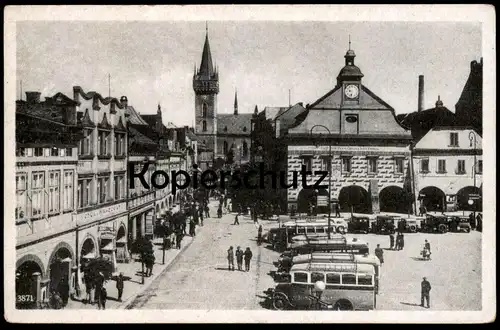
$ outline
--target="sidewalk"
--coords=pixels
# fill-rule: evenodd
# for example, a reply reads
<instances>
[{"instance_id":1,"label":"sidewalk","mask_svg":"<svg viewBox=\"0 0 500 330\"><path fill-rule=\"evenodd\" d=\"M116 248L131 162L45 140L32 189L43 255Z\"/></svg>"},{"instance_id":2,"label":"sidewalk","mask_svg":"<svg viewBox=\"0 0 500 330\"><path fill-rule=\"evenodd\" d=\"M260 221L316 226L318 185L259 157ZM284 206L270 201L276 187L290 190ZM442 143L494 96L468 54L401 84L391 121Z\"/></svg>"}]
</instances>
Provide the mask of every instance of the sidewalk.
<instances>
[{"instance_id":1,"label":"sidewalk","mask_svg":"<svg viewBox=\"0 0 500 330\"><path fill-rule=\"evenodd\" d=\"M182 241L182 245L180 250L173 248L165 250L165 264L162 264L163 258L162 239L158 238L153 241L154 245L155 263L152 276L144 278L144 284L141 284L141 278L142 266L140 262L134 261L128 263L117 263L117 272L112 275L118 275L121 271L127 280L124 283L124 288L121 302L117 300L118 292L116 288L116 280L111 280L107 281L106 286L108 297L106 304L106 309L125 309L137 296L148 288L156 278L168 268L177 258L182 252L188 248L193 241L192 237L187 234ZM76 300L70 298L65 309L98 309L97 304L92 305L82 302L86 295L84 286L82 286L80 297ZM212 200L209 204L211 211L213 216L216 203ZM197 233L201 230L202 226L196 226Z\"/></svg>"}]
</instances>

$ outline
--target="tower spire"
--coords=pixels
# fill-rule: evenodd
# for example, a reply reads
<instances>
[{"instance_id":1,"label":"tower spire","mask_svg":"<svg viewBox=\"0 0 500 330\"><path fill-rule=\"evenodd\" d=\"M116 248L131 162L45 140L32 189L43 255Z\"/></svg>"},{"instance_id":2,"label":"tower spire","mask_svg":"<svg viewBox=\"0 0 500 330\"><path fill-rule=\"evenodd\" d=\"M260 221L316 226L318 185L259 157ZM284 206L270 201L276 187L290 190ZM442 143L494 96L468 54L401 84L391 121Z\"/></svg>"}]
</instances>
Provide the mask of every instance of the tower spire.
<instances>
[{"instance_id":1,"label":"tower spire","mask_svg":"<svg viewBox=\"0 0 500 330\"><path fill-rule=\"evenodd\" d=\"M238 115L238 106L237 93L237 89L235 89L235 93L234 108L234 115Z\"/></svg>"},{"instance_id":2,"label":"tower spire","mask_svg":"<svg viewBox=\"0 0 500 330\"><path fill-rule=\"evenodd\" d=\"M350 33L349 35L349 49L347 50L351 50L351 44Z\"/></svg>"},{"instance_id":3,"label":"tower spire","mask_svg":"<svg viewBox=\"0 0 500 330\"><path fill-rule=\"evenodd\" d=\"M206 29L206 36L203 50L201 63L200 65L199 74L203 76L207 76L211 77L213 75L214 71L210 48L208 34L208 24L207 22Z\"/></svg>"}]
</instances>

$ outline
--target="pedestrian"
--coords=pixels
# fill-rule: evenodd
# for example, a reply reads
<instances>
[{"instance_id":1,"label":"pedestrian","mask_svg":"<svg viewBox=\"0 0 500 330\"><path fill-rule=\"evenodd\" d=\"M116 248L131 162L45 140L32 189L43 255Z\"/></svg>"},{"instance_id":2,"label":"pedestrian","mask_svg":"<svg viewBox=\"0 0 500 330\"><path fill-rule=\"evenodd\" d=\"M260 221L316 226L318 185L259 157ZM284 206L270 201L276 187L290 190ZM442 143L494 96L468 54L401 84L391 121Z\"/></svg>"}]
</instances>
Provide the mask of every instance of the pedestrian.
<instances>
[{"instance_id":1,"label":"pedestrian","mask_svg":"<svg viewBox=\"0 0 500 330\"><path fill-rule=\"evenodd\" d=\"M118 301L122 302L122 297L124 286L124 279L122 271L121 273L120 271L119 275L116 280L116 286L118 293Z\"/></svg>"},{"instance_id":2,"label":"pedestrian","mask_svg":"<svg viewBox=\"0 0 500 330\"><path fill-rule=\"evenodd\" d=\"M400 233L398 233L400 232L396 233L395 241L394 250L397 250L395 251L399 250L400 240Z\"/></svg>"},{"instance_id":3,"label":"pedestrian","mask_svg":"<svg viewBox=\"0 0 500 330\"><path fill-rule=\"evenodd\" d=\"M237 266L239 271L242 271L243 258L244 254L240 247L239 245L235 253L236 254Z\"/></svg>"},{"instance_id":4,"label":"pedestrian","mask_svg":"<svg viewBox=\"0 0 500 330\"><path fill-rule=\"evenodd\" d=\"M227 252L228 265L228 269L234 271L234 253L233 248L234 247L230 246Z\"/></svg>"},{"instance_id":5,"label":"pedestrian","mask_svg":"<svg viewBox=\"0 0 500 330\"><path fill-rule=\"evenodd\" d=\"M476 230L478 231L482 231L482 214L480 213L479 212L476 218Z\"/></svg>"},{"instance_id":6,"label":"pedestrian","mask_svg":"<svg viewBox=\"0 0 500 330\"><path fill-rule=\"evenodd\" d=\"M425 242L424 247L430 252L431 252L431 248L430 244L426 239Z\"/></svg>"},{"instance_id":7,"label":"pedestrian","mask_svg":"<svg viewBox=\"0 0 500 330\"><path fill-rule=\"evenodd\" d=\"M200 205L199 211L200 225L203 226L204 214L203 209Z\"/></svg>"},{"instance_id":8,"label":"pedestrian","mask_svg":"<svg viewBox=\"0 0 500 330\"><path fill-rule=\"evenodd\" d=\"M262 230L262 225L259 225L258 229L258 233L257 242L259 245L262 243L262 234L263 228Z\"/></svg>"},{"instance_id":9,"label":"pedestrian","mask_svg":"<svg viewBox=\"0 0 500 330\"><path fill-rule=\"evenodd\" d=\"M390 249L392 250L394 246L394 236L392 232L389 236L390 240Z\"/></svg>"},{"instance_id":10,"label":"pedestrian","mask_svg":"<svg viewBox=\"0 0 500 330\"><path fill-rule=\"evenodd\" d=\"M469 215L469 222L472 230L474 230L476 227L476 219L474 218L474 214L471 212Z\"/></svg>"},{"instance_id":11,"label":"pedestrian","mask_svg":"<svg viewBox=\"0 0 500 330\"><path fill-rule=\"evenodd\" d=\"M181 223L181 228L183 232L184 235L187 235L186 230L186 225L187 227L186 223L187 219L186 220L185 215L180 215Z\"/></svg>"},{"instance_id":12,"label":"pedestrian","mask_svg":"<svg viewBox=\"0 0 500 330\"><path fill-rule=\"evenodd\" d=\"M189 225L190 225L189 228L189 234L192 238L193 237L196 235L195 230L196 223L195 223L194 219L191 219Z\"/></svg>"},{"instance_id":13,"label":"pedestrian","mask_svg":"<svg viewBox=\"0 0 500 330\"><path fill-rule=\"evenodd\" d=\"M181 242L183 238L183 235L182 230L178 230L178 232L176 234L176 249L181 249Z\"/></svg>"},{"instance_id":14,"label":"pedestrian","mask_svg":"<svg viewBox=\"0 0 500 330\"><path fill-rule=\"evenodd\" d=\"M240 213L236 214L235 219L233 225L239 225L239 219L238 221L239 214Z\"/></svg>"},{"instance_id":15,"label":"pedestrian","mask_svg":"<svg viewBox=\"0 0 500 330\"><path fill-rule=\"evenodd\" d=\"M430 282L427 281L426 277L423 277L423 281L421 283L421 307L424 307L424 300L426 300L427 304L427 308L430 308L430 294L431 286Z\"/></svg>"},{"instance_id":16,"label":"pedestrian","mask_svg":"<svg viewBox=\"0 0 500 330\"><path fill-rule=\"evenodd\" d=\"M402 232L400 235L401 239L400 237L400 250L403 250L404 248L404 235Z\"/></svg>"},{"instance_id":17,"label":"pedestrian","mask_svg":"<svg viewBox=\"0 0 500 330\"><path fill-rule=\"evenodd\" d=\"M336 214L335 217L341 217L340 212L340 207L339 203L336 203L335 206L335 210Z\"/></svg>"},{"instance_id":18,"label":"pedestrian","mask_svg":"<svg viewBox=\"0 0 500 330\"><path fill-rule=\"evenodd\" d=\"M92 290L92 282L90 276L90 275L87 271L84 275L84 281L86 293L86 297L85 302L88 303L93 304L92 299L92 294L91 296Z\"/></svg>"},{"instance_id":19,"label":"pedestrian","mask_svg":"<svg viewBox=\"0 0 500 330\"><path fill-rule=\"evenodd\" d=\"M384 249L380 248L380 244L377 244L377 247L376 247L374 252L378 259L379 259L381 267L384 262L383 254L383 250Z\"/></svg>"},{"instance_id":20,"label":"pedestrian","mask_svg":"<svg viewBox=\"0 0 500 330\"><path fill-rule=\"evenodd\" d=\"M107 298L107 291L105 287L102 287L100 291L100 304L103 310L105 310Z\"/></svg>"},{"instance_id":21,"label":"pedestrian","mask_svg":"<svg viewBox=\"0 0 500 330\"><path fill-rule=\"evenodd\" d=\"M205 217L208 218L210 217L210 213L208 212L210 212L208 204L208 201L205 205L204 209L205 213Z\"/></svg>"},{"instance_id":22,"label":"pedestrian","mask_svg":"<svg viewBox=\"0 0 500 330\"><path fill-rule=\"evenodd\" d=\"M248 272L250 269L250 261L253 255L249 247L247 247L244 253L245 266L245 270Z\"/></svg>"},{"instance_id":23,"label":"pedestrian","mask_svg":"<svg viewBox=\"0 0 500 330\"><path fill-rule=\"evenodd\" d=\"M218 218L221 218L222 216L222 209L220 205L219 206L219 207L217 211Z\"/></svg>"},{"instance_id":24,"label":"pedestrian","mask_svg":"<svg viewBox=\"0 0 500 330\"><path fill-rule=\"evenodd\" d=\"M59 294L56 290L52 290L50 298L50 306L54 309L62 309L63 307L63 302Z\"/></svg>"}]
</instances>

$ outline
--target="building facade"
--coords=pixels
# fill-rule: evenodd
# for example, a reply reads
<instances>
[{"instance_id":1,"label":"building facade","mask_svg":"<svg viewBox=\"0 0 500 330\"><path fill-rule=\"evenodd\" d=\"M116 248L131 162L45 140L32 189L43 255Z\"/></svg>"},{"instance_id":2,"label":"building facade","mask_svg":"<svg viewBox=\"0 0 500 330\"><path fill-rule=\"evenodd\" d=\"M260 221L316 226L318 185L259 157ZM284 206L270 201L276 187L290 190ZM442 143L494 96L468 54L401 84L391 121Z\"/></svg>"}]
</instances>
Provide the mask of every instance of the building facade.
<instances>
[{"instance_id":1,"label":"building facade","mask_svg":"<svg viewBox=\"0 0 500 330\"><path fill-rule=\"evenodd\" d=\"M76 211L77 207L77 184L78 142L81 137L81 130L77 123L77 109L78 103L63 94L59 93L41 102L39 92L27 92L27 101L16 101L16 208L15 212L16 230L16 294L30 295L36 299L29 305L17 305L18 308L34 308L40 302L48 297L51 291L60 288L66 288L66 297L74 291L77 260L77 252L75 248L78 239Z\"/></svg>"},{"instance_id":2,"label":"building facade","mask_svg":"<svg viewBox=\"0 0 500 330\"><path fill-rule=\"evenodd\" d=\"M394 109L368 89L362 82L363 75L360 69L354 64L355 54L350 48L345 55L345 66L340 70L335 88L307 107L305 112L300 112L288 129L280 134L287 147L287 185L293 184L295 172L299 176L302 166L313 174L307 177L307 184L312 185L322 175L315 175L314 171L326 171L331 174L331 201L340 204L341 211L366 212L410 212L412 208L411 194L410 145L412 138L410 131L402 127L396 119ZM327 189L313 189L305 187L299 178L297 188L292 187L288 189L288 208L294 208L300 212L307 212L315 208L319 212L325 212L333 205L328 205L328 175L321 184L327 185Z\"/></svg>"}]
</instances>

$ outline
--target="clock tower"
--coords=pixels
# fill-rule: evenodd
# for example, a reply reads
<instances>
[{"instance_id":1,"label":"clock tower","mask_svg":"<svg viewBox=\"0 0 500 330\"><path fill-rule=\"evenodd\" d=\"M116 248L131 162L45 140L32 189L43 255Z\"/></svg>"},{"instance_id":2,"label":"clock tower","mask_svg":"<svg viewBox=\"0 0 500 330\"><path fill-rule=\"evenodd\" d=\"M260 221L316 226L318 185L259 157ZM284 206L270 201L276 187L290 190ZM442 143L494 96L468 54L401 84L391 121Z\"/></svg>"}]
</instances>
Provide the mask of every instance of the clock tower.
<instances>
[{"instance_id":1,"label":"clock tower","mask_svg":"<svg viewBox=\"0 0 500 330\"><path fill-rule=\"evenodd\" d=\"M358 105L360 97L361 89L361 80L364 75L363 75L358 67L354 65L354 59L356 56L354 51L350 49L350 40L349 43L349 49L344 56L345 60L345 66L341 70L337 78L337 87L342 87L342 104L347 106L352 105Z\"/></svg>"},{"instance_id":2,"label":"clock tower","mask_svg":"<svg viewBox=\"0 0 500 330\"><path fill-rule=\"evenodd\" d=\"M217 147L217 140L216 136L217 130L217 95L219 92L219 79L217 70L213 65L210 48L207 27L205 41L203 49L201 63L198 71L195 65L193 80L193 87L195 94L195 132L205 143L208 149L215 154Z\"/></svg>"}]
</instances>

